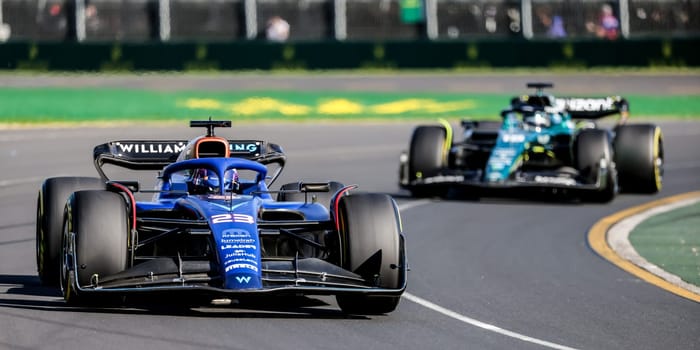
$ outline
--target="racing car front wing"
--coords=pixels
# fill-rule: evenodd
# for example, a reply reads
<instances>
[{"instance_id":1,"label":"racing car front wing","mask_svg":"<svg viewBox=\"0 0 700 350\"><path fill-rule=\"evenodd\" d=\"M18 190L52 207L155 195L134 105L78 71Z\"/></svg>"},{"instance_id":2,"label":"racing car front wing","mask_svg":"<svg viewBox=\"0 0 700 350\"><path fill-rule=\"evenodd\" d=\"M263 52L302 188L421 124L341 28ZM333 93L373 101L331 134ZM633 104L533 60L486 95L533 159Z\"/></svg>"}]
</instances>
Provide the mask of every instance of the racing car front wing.
<instances>
[{"instance_id":1,"label":"racing car front wing","mask_svg":"<svg viewBox=\"0 0 700 350\"><path fill-rule=\"evenodd\" d=\"M333 295L346 294L399 295L404 292L407 282L407 267L403 243L401 247L402 264L394 267L400 269L398 288L383 288L375 286L372 281L368 281L361 276L318 258L262 258L262 288L238 289L219 288L221 278L215 271L216 267L211 261L174 259L165 257L155 258L113 275L101 277L93 276L90 285L80 285L72 267L68 272L69 284L79 293L114 293L123 295L135 293L142 294L164 292L184 292L213 296L280 295ZM78 265L74 253L67 256L71 267ZM70 245L75 249L75 241L71 239ZM75 237L72 233L68 237Z\"/></svg>"},{"instance_id":2,"label":"racing car front wing","mask_svg":"<svg viewBox=\"0 0 700 350\"><path fill-rule=\"evenodd\" d=\"M454 187L478 189L487 191L510 190L550 190L555 193L560 190L566 192L579 192L600 191L608 186L610 169L601 161L593 182L586 182L573 168L568 171L517 171L508 179L504 181L488 181L481 170L467 170L443 169L438 175L410 180L402 176L400 186L405 189Z\"/></svg>"}]
</instances>

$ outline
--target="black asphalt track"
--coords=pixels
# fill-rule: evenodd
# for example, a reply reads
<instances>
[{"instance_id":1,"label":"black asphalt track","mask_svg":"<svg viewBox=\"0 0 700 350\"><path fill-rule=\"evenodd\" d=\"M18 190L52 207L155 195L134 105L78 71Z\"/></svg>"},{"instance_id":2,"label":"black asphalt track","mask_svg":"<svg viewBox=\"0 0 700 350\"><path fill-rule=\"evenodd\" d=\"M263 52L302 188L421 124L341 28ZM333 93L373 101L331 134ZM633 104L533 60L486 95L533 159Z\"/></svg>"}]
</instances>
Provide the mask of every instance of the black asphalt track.
<instances>
[{"instance_id":1,"label":"black asphalt track","mask_svg":"<svg viewBox=\"0 0 700 350\"><path fill-rule=\"evenodd\" d=\"M598 219L634 205L700 188L700 122L663 122L667 161L664 188L658 195L622 195L607 205L500 199L466 200L412 200L397 188L397 161L414 125L410 123L314 123L239 125L219 133L232 138L260 138L282 144L290 161L278 184L299 180L333 180L359 184L362 190L392 193L401 207L411 268L408 291L412 300L405 298L393 314L373 317L348 317L339 312L332 298L268 301L257 304L186 309L164 304L129 308L74 308L64 305L56 290L41 287L36 276L34 232L37 190L43 178L58 175L95 175L90 155L93 145L116 139L166 139L194 137L199 132L184 125L142 129L118 127L106 128L0 130L0 283L0 349L65 349L69 348L228 349L544 349L548 348L605 349L700 349L700 305L643 282L597 256L586 244L586 232ZM428 301L454 313L452 318L411 300Z\"/></svg>"}]
</instances>

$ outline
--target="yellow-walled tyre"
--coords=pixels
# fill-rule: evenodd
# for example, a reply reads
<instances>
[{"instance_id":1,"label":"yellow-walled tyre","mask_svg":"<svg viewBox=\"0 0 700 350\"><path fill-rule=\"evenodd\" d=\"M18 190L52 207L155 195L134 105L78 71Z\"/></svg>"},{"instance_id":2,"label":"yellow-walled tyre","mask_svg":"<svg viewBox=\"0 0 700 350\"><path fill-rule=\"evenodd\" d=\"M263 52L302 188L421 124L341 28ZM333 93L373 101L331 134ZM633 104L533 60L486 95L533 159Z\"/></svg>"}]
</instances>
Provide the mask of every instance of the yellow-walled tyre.
<instances>
[{"instance_id":1,"label":"yellow-walled tyre","mask_svg":"<svg viewBox=\"0 0 700 350\"><path fill-rule=\"evenodd\" d=\"M446 165L446 155L447 147L451 147L451 140L447 140L448 132L444 126L419 126L414 129L411 139L408 157L408 177L409 181L438 175ZM446 189L433 186L428 188L416 187L410 189L414 197L441 196L446 192Z\"/></svg>"},{"instance_id":2,"label":"yellow-walled tyre","mask_svg":"<svg viewBox=\"0 0 700 350\"><path fill-rule=\"evenodd\" d=\"M663 179L663 167L664 157L663 136L659 126L648 124L631 124L617 127L614 142L614 158L618 172L619 184L623 192L634 193L655 193L661 190Z\"/></svg>"}]
</instances>

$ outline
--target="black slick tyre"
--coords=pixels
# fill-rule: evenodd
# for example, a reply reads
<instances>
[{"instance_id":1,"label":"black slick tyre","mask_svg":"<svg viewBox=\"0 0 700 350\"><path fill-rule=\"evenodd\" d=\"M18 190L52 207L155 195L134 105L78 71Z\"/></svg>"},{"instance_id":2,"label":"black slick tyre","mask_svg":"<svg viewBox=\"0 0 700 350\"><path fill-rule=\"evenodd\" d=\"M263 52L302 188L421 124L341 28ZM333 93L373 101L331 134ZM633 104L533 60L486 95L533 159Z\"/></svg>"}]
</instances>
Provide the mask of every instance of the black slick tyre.
<instances>
[{"instance_id":1,"label":"black slick tyre","mask_svg":"<svg viewBox=\"0 0 700 350\"><path fill-rule=\"evenodd\" d=\"M617 127L614 143L615 159L621 189L625 192L644 193L655 193L661 190L662 186L664 152L663 143L663 136L659 126L648 124L631 124Z\"/></svg>"},{"instance_id":2,"label":"black slick tyre","mask_svg":"<svg viewBox=\"0 0 700 350\"><path fill-rule=\"evenodd\" d=\"M341 267L360 275L374 287L393 289L399 289L404 277L402 274L404 261L403 244L400 233L400 219L397 206L390 196L383 194L358 193L340 198L338 217L340 224L340 234L342 255ZM400 301L400 295L375 295L369 294L343 294L335 296L338 304L343 311L350 314L382 314L394 311Z\"/></svg>"},{"instance_id":3,"label":"black slick tyre","mask_svg":"<svg viewBox=\"0 0 700 350\"><path fill-rule=\"evenodd\" d=\"M62 265L61 284L65 300L72 304L91 303L94 299L77 291L76 286L89 286L99 282L100 278L114 274L127 268L128 260L127 248L129 231L129 223L126 202L122 196L116 193L105 191L77 191L71 196L66 205L63 244L64 263Z\"/></svg>"},{"instance_id":4,"label":"black slick tyre","mask_svg":"<svg viewBox=\"0 0 700 350\"><path fill-rule=\"evenodd\" d=\"M44 181L38 194L37 203L36 228L36 262L38 275L43 285L59 287L62 224L65 204L70 195L75 191L87 189L105 189L104 182L98 178L84 177L54 177Z\"/></svg>"},{"instance_id":5,"label":"black slick tyre","mask_svg":"<svg viewBox=\"0 0 700 350\"><path fill-rule=\"evenodd\" d=\"M595 191L590 191L583 194L582 199L586 201L601 203L609 202L613 200L617 192L617 177L615 167L612 161L612 145L608 131L600 129L584 129L577 135L574 147L575 166L581 176L587 183L592 184L599 180L601 181L601 188ZM601 161L607 168L606 174L604 179L597 179L601 165Z\"/></svg>"},{"instance_id":6,"label":"black slick tyre","mask_svg":"<svg viewBox=\"0 0 700 350\"><path fill-rule=\"evenodd\" d=\"M409 181L438 175L446 165L445 163L447 147L451 146L451 140L447 140L447 130L442 126L419 126L415 128L411 138L408 161L408 177ZM428 187L418 186L410 189L413 195L417 197L424 197L432 195L444 195L446 192L446 188L439 188L432 186Z\"/></svg>"}]
</instances>

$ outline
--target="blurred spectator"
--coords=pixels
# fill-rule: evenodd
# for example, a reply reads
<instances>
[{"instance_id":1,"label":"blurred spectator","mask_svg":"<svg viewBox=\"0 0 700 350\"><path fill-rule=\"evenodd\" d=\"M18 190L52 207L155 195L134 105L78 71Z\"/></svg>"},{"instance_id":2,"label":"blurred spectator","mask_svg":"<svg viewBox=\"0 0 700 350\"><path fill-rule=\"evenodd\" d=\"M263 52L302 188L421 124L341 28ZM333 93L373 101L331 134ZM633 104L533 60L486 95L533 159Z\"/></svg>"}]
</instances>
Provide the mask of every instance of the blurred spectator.
<instances>
[{"instance_id":1,"label":"blurred spectator","mask_svg":"<svg viewBox=\"0 0 700 350\"><path fill-rule=\"evenodd\" d=\"M564 27L563 17L557 15L551 16L551 10L547 7L543 7L537 11L537 16L541 23L546 29L546 35L551 38L562 38L568 36Z\"/></svg>"},{"instance_id":2,"label":"blurred spectator","mask_svg":"<svg viewBox=\"0 0 700 350\"><path fill-rule=\"evenodd\" d=\"M498 10L496 6L490 5L485 7L484 14L484 24L485 28L488 33L495 33L497 30L497 22L496 18Z\"/></svg>"},{"instance_id":3,"label":"blurred spectator","mask_svg":"<svg viewBox=\"0 0 700 350\"><path fill-rule=\"evenodd\" d=\"M560 15L556 15L552 17L552 23L547 32L547 36L554 38L563 38L567 36L566 29L565 31L563 19Z\"/></svg>"},{"instance_id":4,"label":"blurred spectator","mask_svg":"<svg viewBox=\"0 0 700 350\"><path fill-rule=\"evenodd\" d=\"M41 1L37 2L36 23L46 32L65 31L67 23L66 17L62 3L54 2Z\"/></svg>"},{"instance_id":5,"label":"blurred spectator","mask_svg":"<svg viewBox=\"0 0 700 350\"><path fill-rule=\"evenodd\" d=\"M11 32L11 28L9 24L5 23L0 23L0 42L4 42L8 40L10 38Z\"/></svg>"},{"instance_id":6,"label":"blurred spectator","mask_svg":"<svg viewBox=\"0 0 700 350\"><path fill-rule=\"evenodd\" d=\"M95 32L99 30L101 24L100 19L98 15L97 8L94 3L86 3L85 10L85 21L86 29L91 32Z\"/></svg>"},{"instance_id":7,"label":"blurred spectator","mask_svg":"<svg viewBox=\"0 0 700 350\"><path fill-rule=\"evenodd\" d=\"M280 42L286 41L289 37L290 31L290 27L289 23L282 18L278 16L274 16L267 21L266 38L271 41Z\"/></svg>"},{"instance_id":8,"label":"blurred spectator","mask_svg":"<svg viewBox=\"0 0 700 350\"><path fill-rule=\"evenodd\" d=\"M585 24L588 31L594 33L597 37L612 40L618 39L619 33L619 20L614 16L612 6L608 4L602 4L600 13L597 24L590 21Z\"/></svg>"}]
</instances>

